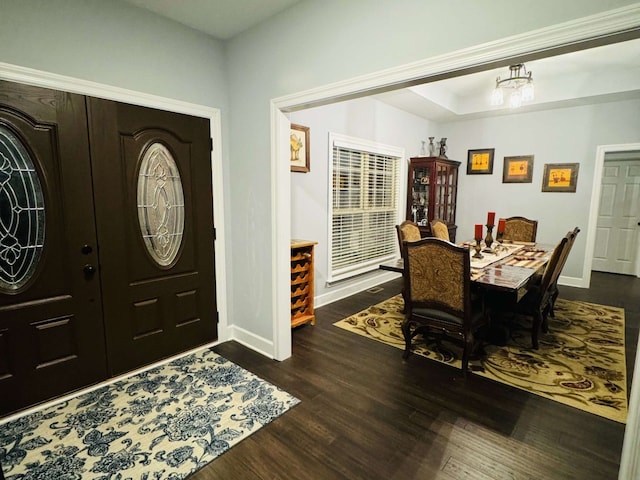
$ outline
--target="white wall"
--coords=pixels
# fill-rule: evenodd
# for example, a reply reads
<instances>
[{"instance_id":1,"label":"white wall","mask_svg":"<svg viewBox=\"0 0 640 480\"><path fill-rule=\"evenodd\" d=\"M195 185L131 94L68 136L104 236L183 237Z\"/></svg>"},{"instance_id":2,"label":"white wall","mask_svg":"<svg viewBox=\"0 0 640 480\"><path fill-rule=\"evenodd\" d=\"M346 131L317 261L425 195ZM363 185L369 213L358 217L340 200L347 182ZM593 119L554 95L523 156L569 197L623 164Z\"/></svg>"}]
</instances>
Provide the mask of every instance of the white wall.
<instances>
[{"instance_id":1,"label":"white wall","mask_svg":"<svg viewBox=\"0 0 640 480\"><path fill-rule=\"evenodd\" d=\"M0 0L0 61L219 108L222 112L225 178L227 264L230 321L268 343L273 340L273 276L272 251L273 219L271 191L270 101L277 97L424 59L452 51L635 3L631 0L543 0L515 3L510 0L461 0L454 2L419 0L400 0L373 2L369 0L306 0L224 44L176 23L115 0Z\"/></svg>"},{"instance_id":2,"label":"white wall","mask_svg":"<svg viewBox=\"0 0 640 480\"><path fill-rule=\"evenodd\" d=\"M448 158L460 161L457 220L459 239L472 238L474 223L486 223L487 211L495 211L498 218L519 215L539 220L538 241L555 245L572 227L579 226L581 231L563 273L563 277L582 279L591 198L597 145L640 142L640 101L618 102L478 119L440 124L403 112L370 97L291 113L291 122L309 126L311 134L311 173L291 173L291 237L316 240L316 299L319 304L341 297L340 291L350 292L364 281L361 277L327 286L326 281L328 275L327 218L329 188L328 163L330 156L328 145L328 132L341 133L406 148L406 158L418 154L421 138L448 136ZM550 193L541 191L545 163L580 163L576 193ZM532 183L502 183L503 161L505 156L534 154ZM478 148L495 148L493 175L466 175L467 150ZM387 280L377 272L372 272L367 279ZM406 181L402 190L406 193ZM402 195L403 206L406 195Z\"/></svg>"},{"instance_id":3,"label":"white wall","mask_svg":"<svg viewBox=\"0 0 640 480\"><path fill-rule=\"evenodd\" d=\"M209 36L126 3L115 0L0 0L0 61L143 92L227 110L227 81L223 44Z\"/></svg>"},{"instance_id":4,"label":"white wall","mask_svg":"<svg viewBox=\"0 0 640 480\"><path fill-rule=\"evenodd\" d=\"M463 161L459 184L457 222L461 238L472 238L473 224L486 222L486 211L495 211L497 218L519 215L539 220L537 241L555 244L570 230L579 225L581 230L563 272L562 277L581 278L588 272L583 272L590 205L597 145L635 143L640 142L640 100L559 109L458 122L440 126L449 143L448 157ZM541 192L544 167L546 163L580 163L576 193ZM534 155L532 183L502 183L504 156ZM467 150L478 148L495 148L493 175L466 175Z\"/></svg>"},{"instance_id":5,"label":"white wall","mask_svg":"<svg viewBox=\"0 0 640 480\"><path fill-rule=\"evenodd\" d=\"M243 328L268 341L274 339L274 272L277 267L273 262L274 215L271 191L265 186L273 181L270 160L271 100L279 96L300 92L330 83L429 58L433 56L634 3L623 0L603 2L599 0L541 0L534 2L514 2L506 0L464 0L453 2L417 0L401 0L374 2L366 0L309 0L298 4L230 41L228 47L231 113L230 142L231 211L229 218L247 220L233 225L231 244L234 249L231 270L237 275L243 275L242 282L235 281L233 304L236 311L236 321Z\"/></svg>"},{"instance_id":6,"label":"white wall","mask_svg":"<svg viewBox=\"0 0 640 480\"><path fill-rule=\"evenodd\" d=\"M364 98L295 112L290 115L291 122L310 127L310 173L291 173L291 237L318 241L315 251L315 290L316 304L320 305L352 293L389 277L378 270L365 275L327 285L328 271L328 203L330 184L328 173L330 154L328 139L329 132L342 134L405 149L404 165L409 157L419 154L422 139L428 142L428 137L439 135L435 124L417 116L402 111L371 98ZM401 174L402 206L406 205L406 164Z\"/></svg>"},{"instance_id":7,"label":"white wall","mask_svg":"<svg viewBox=\"0 0 640 480\"><path fill-rule=\"evenodd\" d=\"M227 73L223 43L197 31L117 0L0 0L0 62L91 81L219 109L221 113L223 132L222 138L214 140L226 147L228 110ZM222 148L223 169L228 172L228 149ZM229 190L227 176L223 179L225 196ZM226 304L231 324L233 305ZM224 233L229 246L230 227ZM225 266L229 276L230 256ZM225 207L229 204L225 197Z\"/></svg>"}]
</instances>

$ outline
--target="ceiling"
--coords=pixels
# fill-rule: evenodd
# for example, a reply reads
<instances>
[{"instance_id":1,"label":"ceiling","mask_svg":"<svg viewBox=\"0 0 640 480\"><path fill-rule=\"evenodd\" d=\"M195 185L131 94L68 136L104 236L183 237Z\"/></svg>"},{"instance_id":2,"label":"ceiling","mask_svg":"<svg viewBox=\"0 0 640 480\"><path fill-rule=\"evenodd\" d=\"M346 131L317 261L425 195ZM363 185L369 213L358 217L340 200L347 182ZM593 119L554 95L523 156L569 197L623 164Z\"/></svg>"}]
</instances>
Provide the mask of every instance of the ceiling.
<instances>
[{"instance_id":1,"label":"ceiling","mask_svg":"<svg viewBox=\"0 0 640 480\"><path fill-rule=\"evenodd\" d=\"M527 70L531 71L535 87L535 100L519 108L518 111L531 111L640 98L640 39L638 39L526 62ZM445 121L467 119L513 113L509 106L495 107L490 106L490 96L498 76L502 79L509 77L509 67L503 67L439 81L377 95L375 98L427 119Z\"/></svg>"},{"instance_id":2,"label":"ceiling","mask_svg":"<svg viewBox=\"0 0 640 480\"><path fill-rule=\"evenodd\" d=\"M518 111L532 111L629 99L640 99L640 39L638 39L526 62L527 69L532 72L535 85L535 100ZM504 78L510 76L508 66L380 94L373 97L381 101L424 118L436 121L449 121L513 113L509 107L490 107L489 98L497 77ZM299 2L298 0L122 0L128 3L146 9L222 40L227 40Z\"/></svg>"},{"instance_id":3,"label":"ceiling","mask_svg":"<svg viewBox=\"0 0 640 480\"><path fill-rule=\"evenodd\" d=\"M167 18L171 19L221 40L227 40L237 35L298 2L301 0L123 0L123 1L153 12Z\"/></svg>"}]
</instances>

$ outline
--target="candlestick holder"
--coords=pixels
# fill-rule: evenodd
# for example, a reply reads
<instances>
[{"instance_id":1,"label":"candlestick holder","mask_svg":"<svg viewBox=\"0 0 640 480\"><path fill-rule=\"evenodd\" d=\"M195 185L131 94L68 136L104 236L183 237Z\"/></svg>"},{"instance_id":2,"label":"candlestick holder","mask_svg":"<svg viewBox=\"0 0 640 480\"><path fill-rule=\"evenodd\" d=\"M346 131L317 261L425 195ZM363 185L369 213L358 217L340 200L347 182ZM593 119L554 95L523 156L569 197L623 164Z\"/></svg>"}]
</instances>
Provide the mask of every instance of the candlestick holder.
<instances>
[{"instance_id":1,"label":"candlestick holder","mask_svg":"<svg viewBox=\"0 0 640 480\"><path fill-rule=\"evenodd\" d=\"M486 248L482 251L489 253L495 253L493 249L491 249L491 246L493 242L492 231L494 225L486 224L487 229L487 233L485 238L485 242Z\"/></svg>"},{"instance_id":2,"label":"candlestick holder","mask_svg":"<svg viewBox=\"0 0 640 480\"><path fill-rule=\"evenodd\" d=\"M496 250L504 251L508 249L507 248L503 246L503 242L504 232L502 232L498 231L497 234L497 239L496 239L499 245L495 247L495 251Z\"/></svg>"},{"instance_id":3,"label":"candlestick holder","mask_svg":"<svg viewBox=\"0 0 640 480\"><path fill-rule=\"evenodd\" d=\"M481 259L485 257L480 253L482 249L481 244L481 239L475 239L476 241L476 243L474 247L475 253L472 258Z\"/></svg>"}]
</instances>

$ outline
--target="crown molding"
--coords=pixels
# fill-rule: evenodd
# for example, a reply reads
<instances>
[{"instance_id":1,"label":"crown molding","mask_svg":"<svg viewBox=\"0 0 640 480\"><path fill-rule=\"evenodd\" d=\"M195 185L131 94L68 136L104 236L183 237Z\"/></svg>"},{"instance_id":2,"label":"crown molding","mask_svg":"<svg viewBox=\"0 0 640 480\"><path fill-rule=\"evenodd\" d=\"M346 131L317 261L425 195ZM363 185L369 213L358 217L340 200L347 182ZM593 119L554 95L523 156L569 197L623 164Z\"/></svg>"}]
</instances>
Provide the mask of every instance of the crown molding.
<instances>
[{"instance_id":1,"label":"crown molding","mask_svg":"<svg viewBox=\"0 0 640 480\"><path fill-rule=\"evenodd\" d=\"M478 70L483 66L526 55L544 56L543 53L564 48L570 50L578 50L580 45L599 40L606 44L606 39L616 35L636 33L640 37L640 2L631 5L493 41L403 65L356 77L273 99L274 105L284 111L292 111L342 100L364 96L423 83L429 78L439 75L473 69Z\"/></svg>"}]
</instances>

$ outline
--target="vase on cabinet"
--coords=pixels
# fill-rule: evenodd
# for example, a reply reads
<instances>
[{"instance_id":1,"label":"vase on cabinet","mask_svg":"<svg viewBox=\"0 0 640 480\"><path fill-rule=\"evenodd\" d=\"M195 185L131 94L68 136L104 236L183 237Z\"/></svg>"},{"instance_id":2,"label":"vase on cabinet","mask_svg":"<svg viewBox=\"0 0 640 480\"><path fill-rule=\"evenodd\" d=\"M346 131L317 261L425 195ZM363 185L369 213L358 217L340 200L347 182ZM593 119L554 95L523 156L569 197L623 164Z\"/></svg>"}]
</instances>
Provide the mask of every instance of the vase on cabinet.
<instances>
[{"instance_id":1,"label":"vase on cabinet","mask_svg":"<svg viewBox=\"0 0 640 480\"><path fill-rule=\"evenodd\" d=\"M431 157L436 156L437 149L435 144L434 143L434 138L436 137L429 137L429 143L428 148L429 156Z\"/></svg>"}]
</instances>

